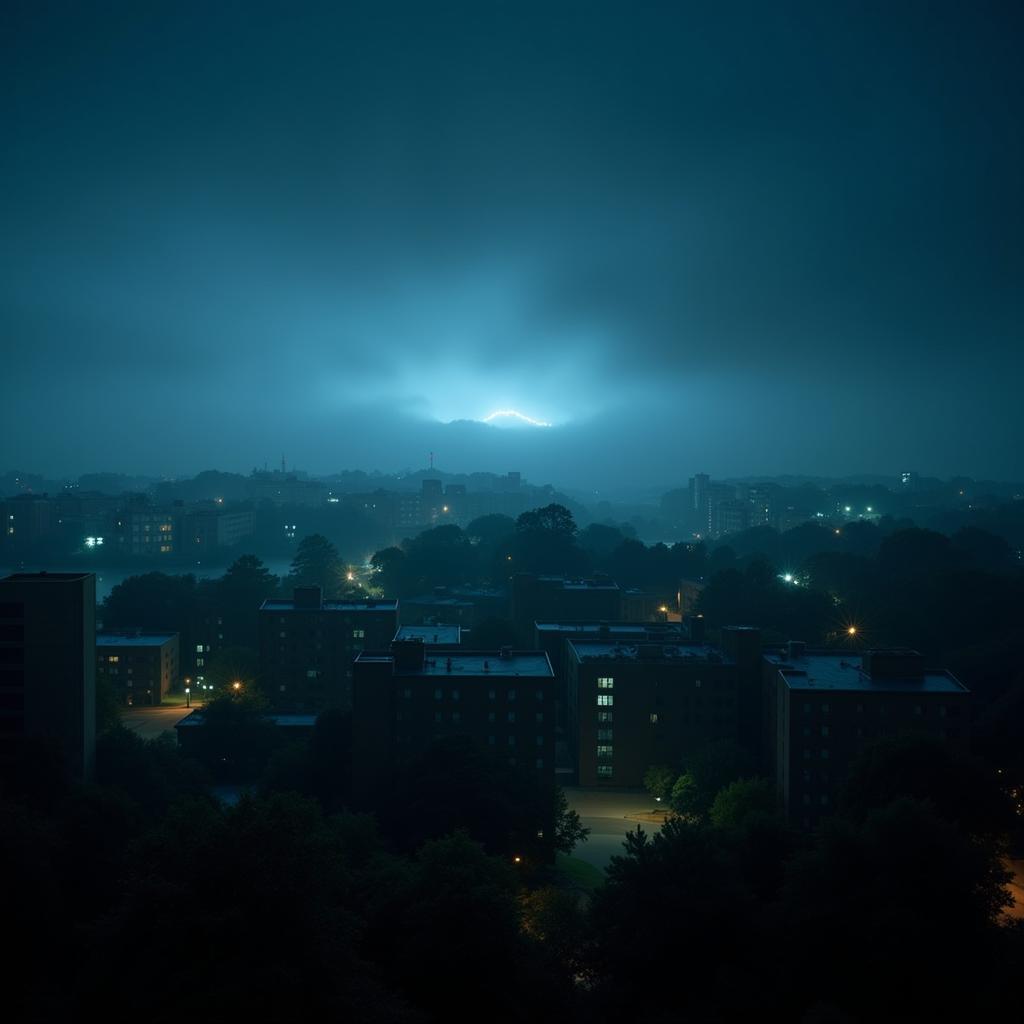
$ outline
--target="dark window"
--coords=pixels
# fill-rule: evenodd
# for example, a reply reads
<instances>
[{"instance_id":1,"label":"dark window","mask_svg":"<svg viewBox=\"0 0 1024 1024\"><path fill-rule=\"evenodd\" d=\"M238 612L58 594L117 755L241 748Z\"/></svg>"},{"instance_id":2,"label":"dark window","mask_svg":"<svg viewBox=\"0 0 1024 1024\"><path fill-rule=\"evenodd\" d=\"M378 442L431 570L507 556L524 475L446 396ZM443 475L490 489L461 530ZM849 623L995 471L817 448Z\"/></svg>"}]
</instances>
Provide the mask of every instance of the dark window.
<instances>
[{"instance_id":1,"label":"dark window","mask_svg":"<svg viewBox=\"0 0 1024 1024\"><path fill-rule=\"evenodd\" d=\"M20 647L14 648L0 648L0 664L23 664L24 660L24 650Z\"/></svg>"},{"instance_id":2,"label":"dark window","mask_svg":"<svg viewBox=\"0 0 1024 1024\"><path fill-rule=\"evenodd\" d=\"M0 618L8 619L17 618L24 618L24 607L23 603L17 602L0 602Z\"/></svg>"},{"instance_id":3,"label":"dark window","mask_svg":"<svg viewBox=\"0 0 1024 1024\"><path fill-rule=\"evenodd\" d=\"M15 711L24 711L24 692L8 692L6 693L0 693L0 710Z\"/></svg>"},{"instance_id":4,"label":"dark window","mask_svg":"<svg viewBox=\"0 0 1024 1024\"><path fill-rule=\"evenodd\" d=\"M23 641L24 637L24 626L20 624L12 624L8 625L0 625L0 641L15 642Z\"/></svg>"}]
</instances>

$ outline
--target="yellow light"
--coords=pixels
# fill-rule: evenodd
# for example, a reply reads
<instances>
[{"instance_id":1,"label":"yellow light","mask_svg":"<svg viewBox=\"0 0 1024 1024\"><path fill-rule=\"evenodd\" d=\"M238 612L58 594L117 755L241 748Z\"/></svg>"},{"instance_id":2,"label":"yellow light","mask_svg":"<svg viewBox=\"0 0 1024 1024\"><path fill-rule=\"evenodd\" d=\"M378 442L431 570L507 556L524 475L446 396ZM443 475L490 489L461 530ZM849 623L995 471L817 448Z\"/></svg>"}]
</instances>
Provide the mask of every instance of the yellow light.
<instances>
[{"instance_id":1,"label":"yellow light","mask_svg":"<svg viewBox=\"0 0 1024 1024\"><path fill-rule=\"evenodd\" d=\"M347 580L351 581L354 580L354 573L350 571L350 572L347 573Z\"/></svg>"},{"instance_id":2,"label":"yellow light","mask_svg":"<svg viewBox=\"0 0 1024 1024\"><path fill-rule=\"evenodd\" d=\"M241 683L240 681L236 681L232 684L234 691L239 691L241 688Z\"/></svg>"},{"instance_id":3,"label":"yellow light","mask_svg":"<svg viewBox=\"0 0 1024 1024\"><path fill-rule=\"evenodd\" d=\"M517 864L521 863L522 857L516 854L513 858L513 862Z\"/></svg>"},{"instance_id":4,"label":"yellow light","mask_svg":"<svg viewBox=\"0 0 1024 1024\"><path fill-rule=\"evenodd\" d=\"M449 512L449 506L446 505L442 507L444 508L441 510L446 513Z\"/></svg>"},{"instance_id":5,"label":"yellow light","mask_svg":"<svg viewBox=\"0 0 1024 1024\"><path fill-rule=\"evenodd\" d=\"M857 627L852 625L847 628L847 634L854 637L857 633Z\"/></svg>"},{"instance_id":6,"label":"yellow light","mask_svg":"<svg viewBox=\"0 0 1024 1024\"><path fill-rule=\"evenodd\" d=\"M668 611L667 606L663 605L659 607L660 612L664 613Z\"/></svg>"},{"instance_id":7,"label":"yellow light","mask_svg":"<svg viewBox=\"0 0 1024 1024\"><path fill-rule=\"evenodd\" d=\"M837 528L834 532L835 532L835 535L839 535L841 534L841 530Z\"/></svg>"}]
</instances>

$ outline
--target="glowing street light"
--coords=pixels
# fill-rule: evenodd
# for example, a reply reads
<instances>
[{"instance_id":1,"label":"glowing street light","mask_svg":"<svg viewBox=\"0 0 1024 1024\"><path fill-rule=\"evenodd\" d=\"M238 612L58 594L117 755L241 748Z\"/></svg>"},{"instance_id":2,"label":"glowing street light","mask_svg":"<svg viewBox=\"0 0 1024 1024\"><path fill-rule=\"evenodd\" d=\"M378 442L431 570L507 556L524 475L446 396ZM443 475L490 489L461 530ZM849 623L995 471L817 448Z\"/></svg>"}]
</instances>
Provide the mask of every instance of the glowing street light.
<instances>
[{"instance_id":1,"label":"glowing street light","mask_svg":"<svg viewBox=\"0 0 1024 1024\"><path fill-rule=\"evenodd\" d=\"M857 627L854 625L850 625L846 631L848 635L852 637L857 635L858 631Z\"/></svg>"},{"instance_id":2,"label":"glowing street light","mask_svg":"<svg viewBox=\"0 0 1024 1024\"><path fill-rule=\"evenodd\" d=\"M240 691L242 686L241 682L236 680L232 684L232 688L236 693Z\"/></svg>"}]
</instances>

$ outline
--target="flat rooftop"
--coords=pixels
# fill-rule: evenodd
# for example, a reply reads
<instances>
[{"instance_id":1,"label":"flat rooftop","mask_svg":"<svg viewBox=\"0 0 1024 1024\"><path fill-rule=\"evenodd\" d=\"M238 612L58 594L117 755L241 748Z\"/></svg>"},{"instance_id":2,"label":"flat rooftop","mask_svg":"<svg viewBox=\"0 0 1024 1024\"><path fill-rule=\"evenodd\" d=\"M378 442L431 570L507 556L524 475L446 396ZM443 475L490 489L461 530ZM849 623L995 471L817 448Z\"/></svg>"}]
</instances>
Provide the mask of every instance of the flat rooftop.
<instances>
[{"instance_id":1,"label":"flat rooftop","mask_svg":"<svg viewBox=\"0 0 1024 1024\"><path fill-rule=\"evenodd\" d=\"M311 729L315 726L317 715L289 714L270 714L263 716L265 720L279 727L307 728ZM204 726L205 718L202 709L198 709L176 723L175 728Z\"/></svg>"},{"instance_id":2,"label":"flat rooftop","mask_svg":"<svg viewBox=\"0 0 1024 1024\"><path fill-rule=\"evenodd\" d=\"M440 677L469 676L553 678L553 671L546 653L535 651L515 651L504 657L498 651L468 652L455 651L435 652L427 651L423 666L407 669L395 668L394 676L423 676ZM357 657L356 662L368 663L394 660L392 655L384 652L376 653L363 652Z\"/></svg>"},{"instance_id":3,"label":"flat rooftop","mask_svg":"<svg viewBox=\"0 0 1024 1024\"><path fill-rule=\"evenodd\" d=\"M259 610L277 613L297 612L390 612L398 612L398 599L362 600L341 601L337 600L324 600L318 605L297 605L293 599L271 599L263 602Z\"/></svg>"},{"instance_id":4,"label":"flat rooftop","mask_svg":"<svg viewBox=\"0 0 1024 1024\"><path fill-rule=\"evenodd\" d=\"M682 637L681 623L647 622L628 622L622 621L601 623L596 621L542 622L537 620L534 624L538 631L570 635L578 635L582 638L599 637L604 630L609 636L630 638L653 634L669 634L675 637Z\"/></svg>"},{"instance_id":5,"label":"flat rooftop","mask_svg":"<svg viewBox=\"0 0 1024 1024\"><path fill-rule=\"evenodd\" d=\"M714 645L697 642L653 642L629 643L607 639L569 639L568 643L579 661L597 660L642 661L654 663L694 661L717 663L731 663L731 659L727 657Z\"/></svg>"},{"instance_id":6,"label":"flat rooftop","mask_svg":"<svg viewBox=\"0 0 1024 1024\"><path fill-rule=\"evenodd\" d=\"M861 667L859 655L848 652L807 652L802 657L790 659L784 652L766 652L764 656L769 663L777 666L788 687L795 691L923 693L967 694L967 689L949 672L925 671L923 676L891 677L870 677Z\"/></svg>"},{"instance_id":7,"label":"flat rooftop","mask_svg":"<svg viewBox=\"0 0 1024 1024\"><path fill-rule=\"evenodd\" d=\"M100 633L96 635L96 647L139 647L160 646L177 637L177 632L150 632L146 633L126 635Z\"/></svg>"},{"instance_id":8,"label":"flat rooftop","mask_svg":"<svg viewBox=\"0 0 1024 1024\"><path fill-rule=\"evenodd\" d=\"M45 572L34 573L14 573L0 579L0 583L5 582L66 582L84 579L95 574L89 573L73 573Z\"/></svg>"},{"instance_id":9,"label":"flat rooftop","mask_svg":"<svg viewBox=\"0 0 1024 1024\"><path fill-rule=\"evenodd\" d=\"M441 624L431 625L408 625L399 627L393 639L397 641L410 640L419 640L428 645L433 644L453 645L461 643L461 631L462 627L456 624Z\"/></svg>"},{"instance_id":10,"label":"flat rooftop","mask_svg":"<svg viewBox=\"0 0 1024 1024\"><path fill-rule=\"evenodd\" d=\"M610 579L604 579L582 578L576 579L554 576L541 575L537 577L538 581L567 590L620 590L619 584Z\"/></svg>"}]
</instances>

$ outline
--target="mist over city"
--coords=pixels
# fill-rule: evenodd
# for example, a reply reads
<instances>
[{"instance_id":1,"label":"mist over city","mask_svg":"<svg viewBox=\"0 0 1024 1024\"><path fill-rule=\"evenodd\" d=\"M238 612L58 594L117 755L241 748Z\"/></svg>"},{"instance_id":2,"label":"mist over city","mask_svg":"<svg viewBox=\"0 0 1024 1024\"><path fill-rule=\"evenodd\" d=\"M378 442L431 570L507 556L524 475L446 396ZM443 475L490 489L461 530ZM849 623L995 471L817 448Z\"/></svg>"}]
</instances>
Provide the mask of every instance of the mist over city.
<instances>
[{"instance_id":1,"label":"mist over city","mask_svg":"<svg viewBox=\"0 0 1024 1024\"><path fill-rule=\"evenodd\" d=\"M16 939L1 971L9 1020L279 1021L317 1015L371 1022L779 1019L824 1022L1017 1019L1024 954L1024 81L1022 9L1007 3L319 3L14 2L0 19L0 269L0 915Z\"/></svg>"}]
</instances>

